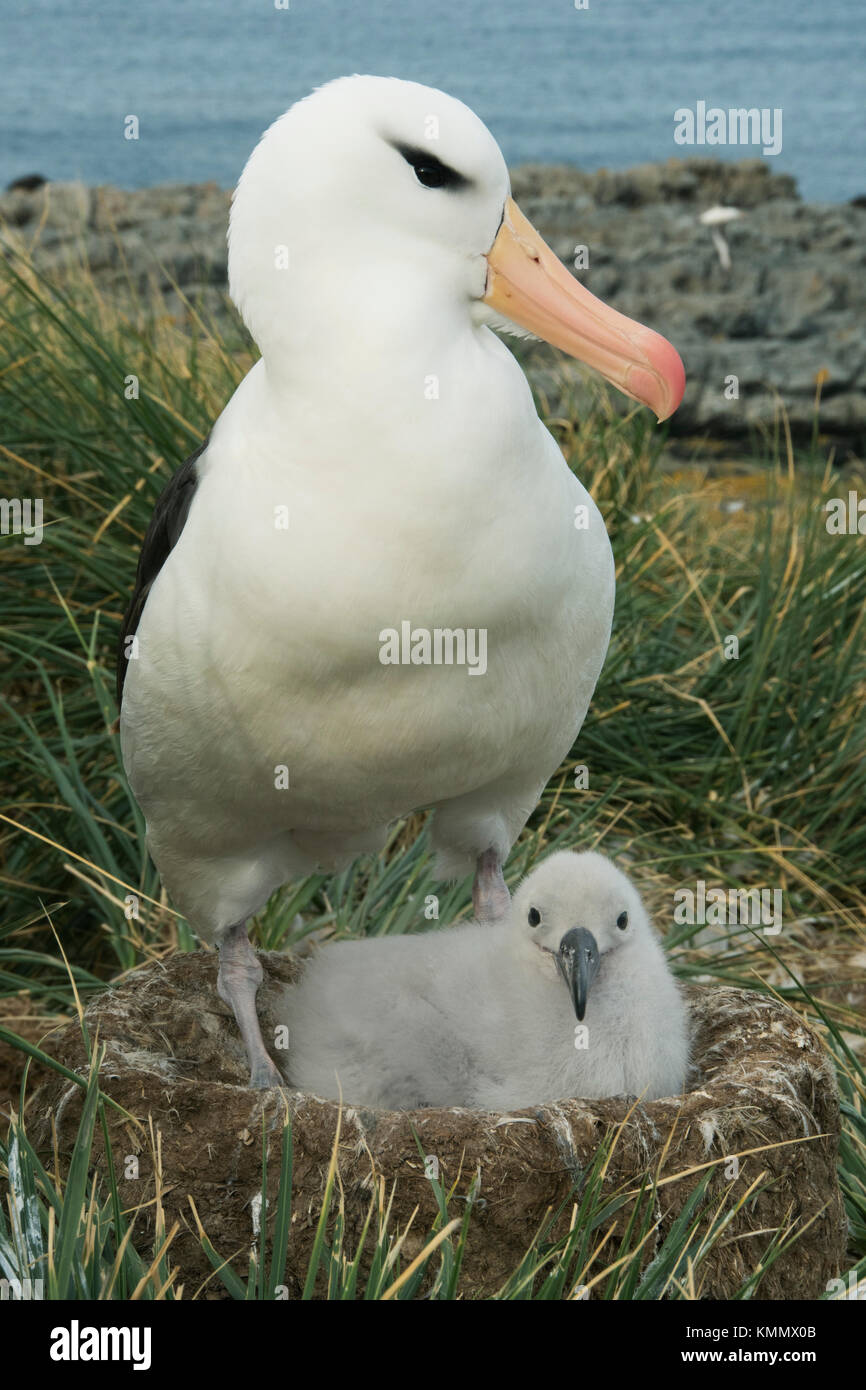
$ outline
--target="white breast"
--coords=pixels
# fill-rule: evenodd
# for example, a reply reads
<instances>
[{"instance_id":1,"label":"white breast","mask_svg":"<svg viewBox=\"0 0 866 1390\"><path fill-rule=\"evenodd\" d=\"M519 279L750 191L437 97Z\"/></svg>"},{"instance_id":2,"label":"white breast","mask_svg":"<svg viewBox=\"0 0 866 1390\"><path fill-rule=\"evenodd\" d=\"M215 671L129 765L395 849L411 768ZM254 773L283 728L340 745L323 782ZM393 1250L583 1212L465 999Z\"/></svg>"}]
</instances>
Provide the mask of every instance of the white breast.
<instances>
[{"instance_id":1,"label":"white breast","mask_svg":"<svg viewBox=\"0 0 866 1390\"><path fill-rule=\"evenodd\" d=\"M260 363L246 379L215 428L186 528L153 587L139 628L140 654L128 672L123 710L124 757L133 787L154 834L164 813L216 853L281 830L351 837L422 806L441 804L509 778L523 798L549 777L579 728L606 652L613 604L613 559L601 516L535 414L524 376L508 351L484 329L490 346L470 350L445 378L452 395L445 404L407 399L408 385L391 380L391 411L362 380L324 428L309 402L276 415ZM466 666L381 664L381 632L407 621L416 629L460 629L486 633L486 672L471 676ZM289 792L273 787L278 766L288 768Z\"/></svg>"}]
</instances>

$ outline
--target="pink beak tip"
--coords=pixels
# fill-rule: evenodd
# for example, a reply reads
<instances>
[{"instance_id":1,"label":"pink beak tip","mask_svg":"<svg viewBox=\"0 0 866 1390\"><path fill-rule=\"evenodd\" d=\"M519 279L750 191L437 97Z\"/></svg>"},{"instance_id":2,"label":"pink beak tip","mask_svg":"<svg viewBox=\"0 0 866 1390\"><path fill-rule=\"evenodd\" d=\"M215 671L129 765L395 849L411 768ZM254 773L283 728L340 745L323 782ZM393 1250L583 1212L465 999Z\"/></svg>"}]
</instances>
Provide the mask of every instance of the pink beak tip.
<instances>
[{"instance_id":1,"label":"pink beak tip","mask_svg":"<svg viewBox=\"0 0 866 1390\"><path fill-rule=\"evenodd\" d=\"M681 403L684 395L686 380L684 365L676 349L665 339L656 334L657 340L650 355L654 366L666 388L666 399L662 408L664 412L658 415L659 424L673 415Z\"/></svg>"}]
</instances>

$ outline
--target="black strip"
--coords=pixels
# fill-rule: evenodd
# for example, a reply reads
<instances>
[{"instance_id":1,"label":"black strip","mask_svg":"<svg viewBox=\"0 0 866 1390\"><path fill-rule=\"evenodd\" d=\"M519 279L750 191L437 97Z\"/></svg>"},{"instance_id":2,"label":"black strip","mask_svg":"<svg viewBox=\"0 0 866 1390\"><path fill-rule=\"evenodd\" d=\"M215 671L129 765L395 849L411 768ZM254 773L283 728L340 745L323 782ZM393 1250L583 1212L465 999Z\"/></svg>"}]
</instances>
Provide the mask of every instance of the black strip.
<instances>
[{"instance_id":1,"label":"black strip","mask_svg":"<svg viewBox=\"0 0 866 1390\"><path fill-rule=\"evenodd\" d=\"M419 180L424 186L455 189L461 189L470 186L472 181L451 166L447 165L427 148L411 146L395 141L390 141L392 145L413 168Z\"/></svg>"},{"instance_id":2,"label":"black strip","mask_svg":"<svg viewBox=\"0 0 866 1390\"><path fill-rule=\"evenodd\" d=\"M125 647L127 639L137 631L150 588L180 536L186 521L198 479L196 464L209 443L209 435L198 448L177 469L158 498L141 548L133 593L123 618L118 648L116 672L116 689L118 708L121 704L123 688L128 664Z\"/></svg>"}]
</instances>

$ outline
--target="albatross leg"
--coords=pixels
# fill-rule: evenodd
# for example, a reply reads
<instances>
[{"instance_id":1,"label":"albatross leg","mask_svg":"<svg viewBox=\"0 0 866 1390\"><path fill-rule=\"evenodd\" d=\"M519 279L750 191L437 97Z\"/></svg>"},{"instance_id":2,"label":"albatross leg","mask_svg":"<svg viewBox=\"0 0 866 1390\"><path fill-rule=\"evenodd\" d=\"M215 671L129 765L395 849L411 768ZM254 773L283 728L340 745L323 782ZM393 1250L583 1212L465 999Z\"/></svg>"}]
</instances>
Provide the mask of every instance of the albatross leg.
<instances>
[{"instance_id":1,"label":"albatross leg","mask_svg":"<svg viewBox=\"0 0 866 1390\"><path fill-rule=\"evenodd\" d=\"M510 895L503 876L501 859L495 849L488 849L478 857L472 892L473 909L477 920L493 922L504 916L510 906Z\"/></svg>"},{"instance_id":2,"label":"albatross leg","mask_svg":"<svg viewBox=\"0 0 866 1390\"><path fill-rule=\"evenodd\" d=\"M219 967L217 989L220 996L232 1009L244 1043L251 1070L250 1085L258 1090L287 1084L265 1049L256 1008L256 995L263 976L262 966L248 938L246 924L242 922L231 928L219 946Z\"/></svg>"}]
</instances>

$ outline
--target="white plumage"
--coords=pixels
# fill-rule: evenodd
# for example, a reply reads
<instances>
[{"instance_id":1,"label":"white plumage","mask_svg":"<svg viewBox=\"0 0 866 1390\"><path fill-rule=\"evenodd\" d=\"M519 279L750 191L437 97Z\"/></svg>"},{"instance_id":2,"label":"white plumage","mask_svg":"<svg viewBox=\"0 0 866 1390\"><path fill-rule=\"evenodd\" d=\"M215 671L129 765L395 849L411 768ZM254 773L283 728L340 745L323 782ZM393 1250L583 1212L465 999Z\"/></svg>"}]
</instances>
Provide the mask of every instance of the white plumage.
<instances>
[{"instance_id":1,"label":"white plumage","mask_svg":"<svg viewBox=\"0 0 866 1390\"><path fill-rule=\"evenodd\" d=\"M507 169L494 139L473 112L441 92L392 79L357 77L331 83L295 106L266 132L243 172L233 203L229 241L230 290L263 354L218 418L184 497L187 514L152 540L158 573L139 576L137 644L130 653L120 721L124 764L147 821L149 845L174 905L222 952L221 991L236 1011L259 1085L276 1078L262 1047L252 1001L260 972L242 938L246 921L284 881L318 868L331 870L383 844L390 822L419 808L434 808L433 838L441 876L460 877L477 866L476 904L494 916L506 898L500 866L582 723L607 650L614 599L614 565L603 519L537 416L524 373L489 326L528 325L598 367L625 391L669 414L682 394L682 365L669 343L595 301L550 253L510 199ZM382 633L406 622L415 630L485 630L486 672L472 676L465 665L381 664Z\"/></svg>"},{"instance_id":2,"label":"white plumage","mask_svg":"<svg viewBox=\"0 0 866 1390\"><path fill-rule=\"evenodd\" d=\"M394 1109L436 1105L504 1111L565 1098L631 1094L650 1099L679 1093L684 1085L688 1053L686 1010L662 949L632 882L601 854L560 852L550 856L521 885L504 920L429 931L422 934L325 945L309 960L298 983L285 990L276 1017L288 1027L288 1052L279 1054L289 1083L303 1091L357 1105Z\"/></svg>"}]
</instances>

